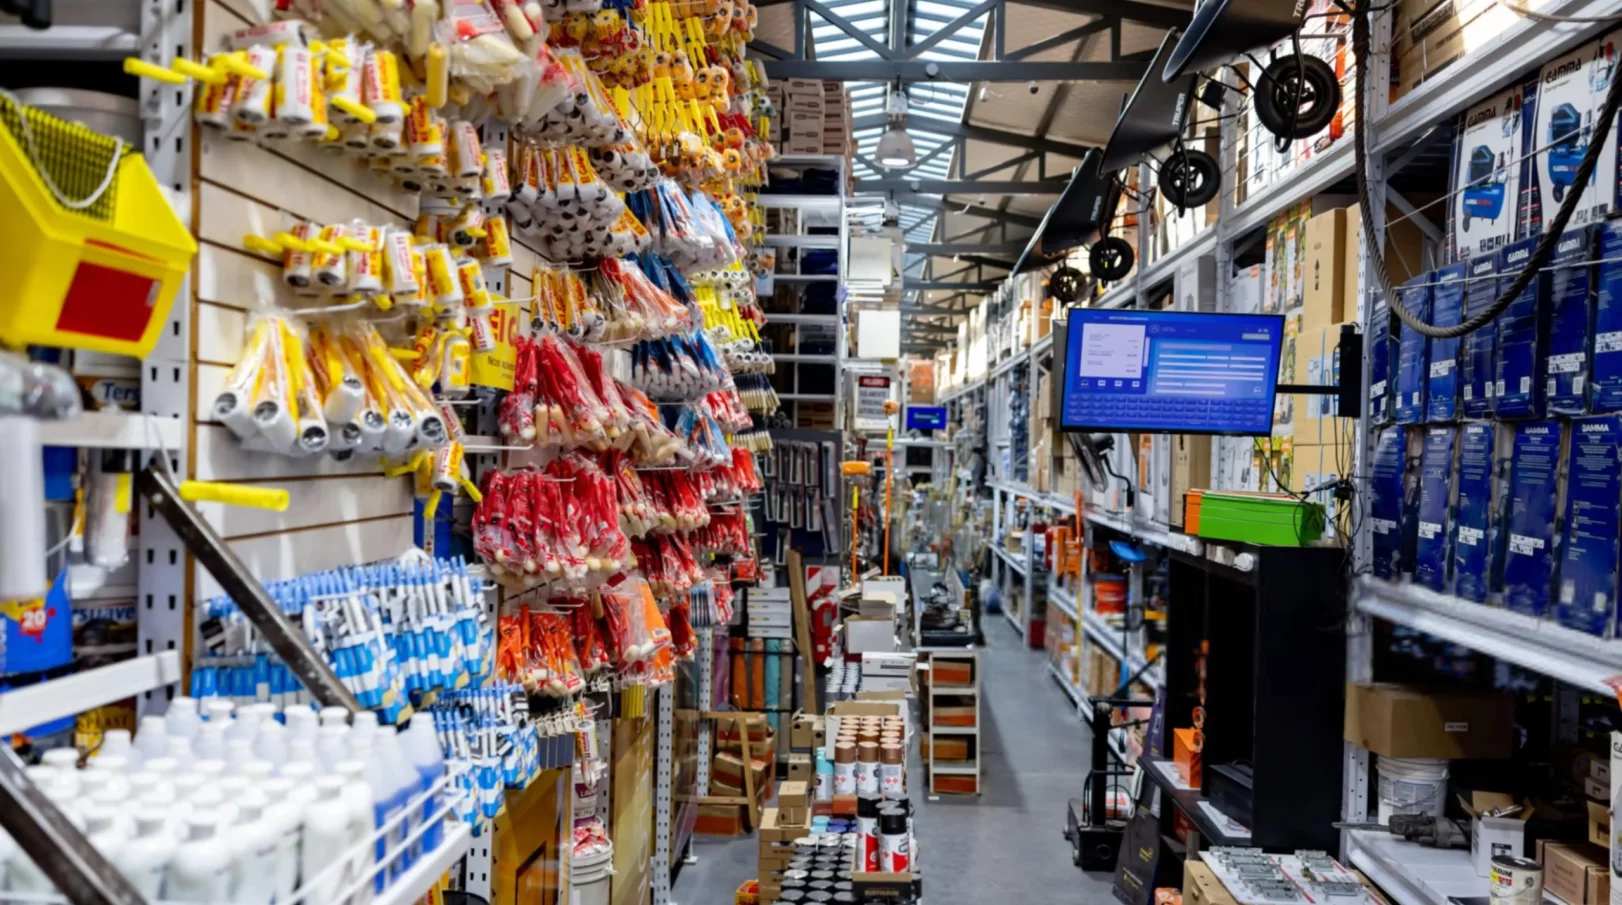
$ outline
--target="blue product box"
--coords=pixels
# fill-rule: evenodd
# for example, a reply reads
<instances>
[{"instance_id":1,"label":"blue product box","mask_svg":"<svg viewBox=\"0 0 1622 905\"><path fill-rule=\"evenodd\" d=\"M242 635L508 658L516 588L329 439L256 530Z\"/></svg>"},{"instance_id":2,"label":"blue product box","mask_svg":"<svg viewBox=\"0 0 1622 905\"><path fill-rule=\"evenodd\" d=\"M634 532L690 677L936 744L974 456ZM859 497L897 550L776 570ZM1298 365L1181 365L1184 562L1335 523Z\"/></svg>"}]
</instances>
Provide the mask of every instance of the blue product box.
<instances>
[{"instance_id":1,"label":"blue product box","mask_svg":"<svg viewBox=\"0 0 1622 905\"><path fill-rule=\"evenodd\" d=\"M1427 354L1429 345L1428 338L1398 322L1394 324L1400 328L1396 366L1396 380L1394 414L1395 421L1400 424L1419 423L1426 413L1426 393L1428 382ZM1406 310L1428 323L1431 317L1431 284L1434 280L1434 273L1428 272L1412 278L1398 291Z\"/></svg>"},{"instance_id":2,"label":"blue product box","mask_svg":"<svg viewBox=\"0 0 1622 905\"><path fill-rule=\"evenodd\" d=\"M1451 426L1433 426L1425 429L1419 476L1419 498L1416 515L1416 542L1413 574L1415 582L1438 592L1447 591L1450 560L1448 524L1452 507L1453 479L1457 430Z\"/></svg>"},{"instance_id":3,"label":"blue product box","mask_svg":"<svg viewBox=\"0 0 1622 905\"><path fill-rule=\"evenodd\" d=\"M1460 338L1460 387L1462 414L1467 418L1483 418L1491 415L1495 383L1496 331L1494 324L1489 324ZM1487 254L1470 260L1467 265L1462 312L1465 319L1486 309L1497 297L1497 255Z\"/></svg>"},{"instance_id":4,"label":"blue product box","mask_svg":"<svg viewBox=\"0 0 1622 905\"><path fill-rule=\"evenodd\" d=\"M1505 528L1506 546L1503 573L1504 603L1510 610L1540 617L1547 614L1554 563L1555 524L1558 511L1558 480L1562 458L1561 447L1562 425L1554 421L1533 421L1515 425L1508 492L1509 497Z\"/></svg>"},{"instance_id":5,"label":"blue product box","mask_svg":"<svg viewBox=\"0 0 1622 905\"><path fill-rule=\"evenodd\" d=\"M1522 218L1523 166L1520 161L1524 129L1522 125L1522 86L1515 85L1474 105L1462 114L1454 130L1450 221L1454 243L1452 259L1460 261L1494 257L1497 251L1516 237Z\"/></svg>"},{"instance_id":6,"label":"blue product box","mask_svg":"<svg viewBox=\"0 0 1622 905\"><path fill-rule=\"evenodd\" d=\"M1592 261L1599 231L1595 226L1578 230L1568 230L1558 243L1549 268L1550 298L1550 320L1547 356L1547 404L1551 414L1579 415L1588 413L1589 366L1593 332L1594 306L1591 294L1594 278Z\"/></svg>"},{"instance_id":7,"label":"blue product box","mask_svg":"<svg viewBox=\"0 0 1622 905\"><path fill-rule=\"evenodd\" d=\"M1622 221L1612 221L1599 226L1599 246L1596 276L1597 288L1594 319L1593 358L1591 368L1591 409L1595 412L1622 411Z\"/></svg>"},{"instance_id":8,"label":"blue product box","mask_svg":"<svg viewBox=\"0 0 1622 905\"><path fill-rule=\"evenodd\" d=\"M1616 63L1614 33L1578 46L1564 54L1545 60L1534 79L1528 81L1523 89L1525 132L1523 144L1529 188L1529 229L1521 235L1535 235L1554 218L1563 201L1574 189L1578 164L1593 142L1593 125L1599 117ZM1598 163L1577 204L1568 228L1580 228L1603 220L1616 206L1618 179L1618 145L1622 138L1614 128L1600 149Z\"/></svg>"},{"instance_id":9,"label":"blue product box","mask_svg":"<svg viewBox=\"0 0 1622 905\"><path fill-rule=\"evenodd\" d=\"M1393 371L1394 349L1392 322L1392 315L1383 294L1376 290L1373 294L1373 308L1371 313L1368 346L1370 358L1367 394L1370 423L1377 425L1389 423L1393 416Z\"/></svg>"},{"instance_id":10,"label":"blue product box","mask_svg":"<svg viewBox=\"0 0 1622 905\"><path fill-rule=\"evenodd\" d=\"M1428 422L1453 421L1458 415L1460 338L1443 339L1431 338L1429 342L1427 394L1424 419ZM1432 293L1430 322L1439 327L1453 326L1462 322L1462 316L1465 264L1457 264L1435 271Z\"/></svg>"},{"instance_id":11,"label":"blue product box","mask_svg":"<svg viewBox=\"0 0 1622 905\"><path fill-rule=\"evenodd\" d=\"M1559 593L1555 609L1556 618L1562 625L1604 638L1613 636L1618 582L1619 537L1622 533L1622 454L1622 418L1613 415L1572 421L1568 460L1565 521L1558 580Z\"/></svg>"},{"instance_id":12,"label":"blue product box","mask_svg":"<svg viewBox=\"0 0 1622 905\"><path fill-rule=\"evenodd\" d=\"M1489 594L1498 588L1498 568L1501 564L1501 555L1496 555L1494 522L1495 428L1490 424L1475 421L1460 428L1457 478L1454 487L1456 498L1453 523L1453 594L1475 602L1485 602Z\"/></svg>"},{"instance_id":13,"label":"blue product box","mask_svg":"<svg viewBox=\"0 0 1622 905\"><path fill-rule=\"evenodd\" d=\"M1538 274L1496 320L1497 342L1494 413L1499 418L1543 417L1545 403L1549 305L1549 273L1546 269ZM1506 291L1529 259L1538 240L1531 238L1511 244L1499 254L1499 293Z\"/></svg>"},{"instance_id":14,"label":"blue product box","mask_svg":"<svg viewBox=\"0 0 1622 905\"><path fill-rule=\"evenodd\" d=\"M1394 426L1384 429L1379 435L1374 452L1370 488L1370 518L1372 530L1372 570L1375 577L1394 580L1407 564L1402 557L1402 518L1405 501L1404 492L1406 457L1406 437L1404 428Z\"/></svg>"}]
</instances>

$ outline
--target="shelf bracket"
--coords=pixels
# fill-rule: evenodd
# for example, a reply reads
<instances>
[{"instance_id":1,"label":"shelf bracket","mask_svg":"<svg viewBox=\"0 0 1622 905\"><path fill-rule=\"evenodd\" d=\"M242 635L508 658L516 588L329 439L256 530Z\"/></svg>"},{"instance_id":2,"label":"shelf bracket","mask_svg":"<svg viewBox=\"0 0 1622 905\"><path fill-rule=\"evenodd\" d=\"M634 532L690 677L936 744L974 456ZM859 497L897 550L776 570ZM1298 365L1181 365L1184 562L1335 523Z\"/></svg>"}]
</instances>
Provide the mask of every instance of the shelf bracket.
<instances>
[{"instance_id":1,"label":"shelf bracket","mask_svg":"<svg viewBox=\"0 0 1622 905\"><path fill-rule=\"evenodd\" d=\"M321 705L344 707L353 713L364 709L336 675L324 658L320 656L213 527L182 501L173 481L153 463L136 474L136 490L149 506L173 529L187 549L221 585L281 659Z\"/></svg>"}]
</instances>

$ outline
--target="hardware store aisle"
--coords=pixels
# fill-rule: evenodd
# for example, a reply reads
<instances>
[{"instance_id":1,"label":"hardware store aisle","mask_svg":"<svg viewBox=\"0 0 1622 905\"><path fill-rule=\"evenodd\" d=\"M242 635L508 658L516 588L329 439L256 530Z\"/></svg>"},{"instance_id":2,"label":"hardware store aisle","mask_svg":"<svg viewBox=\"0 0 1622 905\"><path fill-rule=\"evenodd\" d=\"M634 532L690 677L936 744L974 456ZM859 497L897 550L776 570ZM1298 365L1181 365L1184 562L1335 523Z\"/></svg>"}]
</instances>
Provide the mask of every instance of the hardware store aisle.
<instances>
[{"instance_id":1,"label":"hardware store aisle","mask_svg":"<svg viewBox=\"0 0 1622 905\"><path fill-rule=\"evenodd\" d=\"M1062 837L1067 800L1080 797L1088 763L1089 728L1075 716L1072 702L1045 671L1043 652L1027 650L1004 618L990 613L983 618L989 647L981 654L984 670L982 796L944 796L932 803L923 794L920 765L914 760L909 774L918 778L911 793L920 810L917 824L928 905L983 905L989 892L1002 901L1102 905L1111 901L1108 875L1088 875L1072 865L1069 846ZM752 835L736 839L696 838L691 848L699 863L683 868L672 893L678 905L729 905L739 884L754 876L759 843Z\"/></svg>"}]
</instances>

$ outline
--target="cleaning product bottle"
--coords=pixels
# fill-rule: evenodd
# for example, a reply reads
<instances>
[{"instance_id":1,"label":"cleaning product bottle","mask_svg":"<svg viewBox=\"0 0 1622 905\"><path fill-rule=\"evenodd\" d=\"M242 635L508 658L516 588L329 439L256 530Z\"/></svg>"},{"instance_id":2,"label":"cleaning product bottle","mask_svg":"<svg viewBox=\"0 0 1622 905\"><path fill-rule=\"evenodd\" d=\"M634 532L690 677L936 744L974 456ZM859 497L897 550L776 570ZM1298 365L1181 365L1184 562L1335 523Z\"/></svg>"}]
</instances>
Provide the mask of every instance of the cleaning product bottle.
<instances>
[{"instance_id":1,"label":"cleaning product bottle","mask_svg":"<svg viewBox=\"0 0 1622 905\"><path fill-rule=\"evenodd\" d=\"M126 838L119 828L119 813L115 807L99 803L91 803L85 807L84 831L88 841L105 857L111 860L117 857L121 852Z\"/></svg>"},{"instance_id":2,"label":"cleaning product bottle","mask_svg":"<svg viewBox=\"0 0 1622 905\"><path fill-rule=\"evenodd\" d=\"M163 895L164 878L177 845L176 838L169 825L168 817L163 811L142 804L134 813L134 835L111 860L148 903L156 901Z\"/></svg>"},{"instance_id":3,"label":"cleaning product bottle","mask_svg":"<svg viewBox=\"0 0 1622 905\"><path fill-rule=\"evenodd\" d=\"M43 765L71 774L77 772L79 763L79 752L73 747L63 747L45 751L41 756L40 761Z\"/></svg>"},{"instance_id":4,"label":"cleaning product bottle","mask_svg":"<svg viewBox=\"0 0 1622 905\"><path fill-rule=\"evenodd\" d=\"M336 706L322 707L319 713L320 724L324 727L329 725L348 726L350 713L347 708Z\"/></svg>"},{"instance_id":5,"label":"cleaning product bottle","mask_svg":"<svg viewBox=\"0 0 1622 905\"><path fill-rule=\"evenodd\" d=\"M333 772L344 781L343 794L350 816L354 838L362 839L376 835L388 819L399 811L398 805L372 764L359 759L340 762ZM378 838L374 845L357 847L355 861L351 869L354 877L373 876L373 883L362 884L355 897L355 903L369 902L374 892L380 892L384 888L388 864L398 844L396 833L392 829Z\"/></svg>"},{"instance_id":6,"label":"cleaning product bottle","mask_svg":"<svg viewBox=\"0 0 1622 905\"><path fill-rule=\"evenodd\" d=\"M82 830L85 824L80 807L74 806L79 787L75 780L52 767L42 765L27 768L28 776L49 800L58 807L73 826ZM44 894L55 893L55 886L19 845L11 853L6 872L8 889L14 892Z\"/></svg>"},{"instance_id":7,"label":"cleaning product bottle","mask_svg":"<svg viewBox=\"0 0 1622 905\"><path fill-rule=\"evenodd\" d=\"M317 775L326 772L323 766L319 761L313 740L305 738L295 738L290 741L287 761L283 764L280 771L280 775L287 775L287 769L296 764L302 764L308 766L311 770L311 775Z\"/></svg>"},{"instance_id":8,"label":"cleaning product bottle","mask_svg":"<svg viewBox=\"0 0 1622 905\"><path fill-rule=\"evenodd\" d=\"M305 890L305 901L312 903L337 903L339 892L348 885L352 877L351 862L345 860L345 853L362 838L355 836L350 805L345 799L344 788L353 784L339 776L321 776L315 780L316 797L306 807L303 813L303 835L300 856L301 887Z\"/></svg>"},{"instance_id":9,"label":"cleaning product bottle","mask_svg":"<svg viewBox=\"0 0 1622 905\"><path fill-rule=\"evenodd\" d=\"M138 767L141 755L134 749L130 732L126 729L106 729L103 733L102 741L92 758L92 762L105 757L116 757L123 758L127 770Z\"/></svg>"},{"instance_id":10,"label":"cleaning product bottle","mask_svg":"<svg viewBox=\"0 0 1622 905\"><path fill-rule=\"evenodd\" d=\"M166 756L175 761L181 769L187 769L197 759L193 749L192 737L177 736L171 733L167 737L167 743Z\"/></svg>"},{"instance_id":11,"label":"cleaning product bottle","mask_svg":"<svg viewBox=\"0 0 1622 905\"><path fill-rule=\"evenodd\" d=\"M229 724L225 719L209 719L201 726L193 744L194 753L199 761L214 760L223 760L226 755L226 739L225 734Z\"/></svg>"},{"instance_id":12,"label":"cleaning product bottle","mask_svg":"<svg viewBox=\"0 0 1622 905\"><path fill-rule=\"evenodd\" d=\"M307 706L295 705L287 709L284 714L290 742L297 739L307 739L313 744L319 724L316 712Z\"/></svg>"},{"instance_id":13,"label":"cleaning product bottle","mask_svg":"<svg viewBox=\"0 0 1622 905\"><path fill-rule=\"evenodd\" d=\"M167 738L165 717L149 715L141 718L138 732L133 743L134 748L139 752L143 760L167 755Z\"/></svg>"},{"instance_id":14,"label":"cleaning product bottle","mask_svg":"<svg viewBox=\"0 0 1622 905\"><path fill-rule=\"evenodd\" d=\"M289 733L284 725L274 720L266 720L261 723L257 737L254 742L254 752L257 757L270 763L274 770L287 760Z\"/></svg>"},{"instance_id":15,"label":"cleaning product bottle","mask_svg":"<svg viewBox=\"0 0 1622 905\"><path fill-rule=\"evenodd\" d=\"M275 902L291 904L294 890L298 887L304 810L317 798L310 765L303 764L292 770L294 775L269 778L263 781L261 787L269 801L263 816L270 824L277 837L277 872L275 886Z\"/></svg>"},{"instance_id":16,"label":"cleaning product bottle","mask_svg":"<svg viewBox=\"0 0 1622 905\"><path fill-rule=\"evenodd\" d=\"M435 816L441 807L442 793L430 794L435 784L444 776L445 770L443 753L431 719L426 713L419 713L411 719L403 739L407 755L419 778L419 794L425 796L419 821L428 823L420 839L420 852L432 852L441 843L443 818Z\"/></svg>"},{"instance_id":17,"label":"cleaning product bottle","mask_svg":"<svg viewBox=\"0 0 1622 905\"><path fill-rule=\"evenodd\" d=\"M319 731L316 743L316 760L325 770L330 771L340 762L346 759L349 750L348 741L350 730L347 725L323 724Z\"/></svg>"},{"instance_id":18,"label":"cleaning product bottle","mask_svg":"<svg viewBox=\"0 0 1622 905\"><path fill-rule=\"evenodd\" d=\"M222 697L210 697L203 702L203 717L206 722L217 722L223 726L228 726L234 716L235 704L230 699Z\"/></svg>"},{"instance_id":19,"label":"cleaning product bottle","mask_svg":"<svg viewBox=\"0 0 1622 905\"><path fill-rule=\"evenodd\" d=\"M371 754L358 756L368 761L368 774L376 777L391 790L392 799L389 812L391 816L398 811L411 808L395 825L388 838L389 850L400 849L400 855L389 862L388 876L393 877L411 866L415 860L414 847L405 845L404 840L412 835L421 822L421 811L412 806L420 793L419 778L400 741L400 734L392 728L383 728L374 733Z\"/></svg>"},{"instance_id":20,"label":"cleaning product bottle","mask_svg":"<svg viewBox=\"0 0 1622 905\"><path fill-rule=\"evenodd\" d=\"M235 847L220 835L218 814L208 809L196 809L188 816L188 838L176 847L165 880L165 899L172 902L193 902L211 905L231 901L230 897L238 870Z\"/></svg>"},{"instance_id":21,"label":"cleaning product bottle","mask_svg":"<svg viewBox=\"0 0 1622 905\"><path fill-rule=\"evenodd\" d=\"M166 734L171 737L189 739L195 736L201 724L197 699L183 696L173 699L163 717Z\"/></svg>"},{"instance_id":22,"label":"cleaning product bottle","mask_svg":"<svg viewBox=\"0 0 1622 905\"><path fill-rule=\"evenodd\" d=\"M280 850L277 827L265 817L268 802L262 790L245 788L236 798L239 821L228 837L236 847L240 865L237 884L229 901L243 905L270 905L274 900L279 869L278 860Z\"/></svg>"}]
</instances>

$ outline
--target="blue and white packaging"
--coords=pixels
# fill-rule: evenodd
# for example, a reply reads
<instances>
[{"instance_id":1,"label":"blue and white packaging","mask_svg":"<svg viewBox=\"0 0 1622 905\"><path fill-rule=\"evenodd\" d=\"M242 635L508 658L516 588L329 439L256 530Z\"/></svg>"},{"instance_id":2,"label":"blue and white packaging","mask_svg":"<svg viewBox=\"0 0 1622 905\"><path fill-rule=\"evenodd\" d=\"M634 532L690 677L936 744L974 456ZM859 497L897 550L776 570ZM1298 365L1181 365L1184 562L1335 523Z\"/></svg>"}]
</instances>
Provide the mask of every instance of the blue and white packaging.
<instances>
[{"instance_id":1,"label":"blue and white packaging","mask_svg":"<svg viewBox=\"0 0 1622 905\"><path fill-rule=\"evenodd\" d=\"M1459 355L1461 342L1459 338L1430 338L1427 355L1428 373L1425 422L1442 422L1455 420L1458 413L1459 381ZM1454 326L1462 322L1462 312L1465 264L1455 264L1435 271L1432 294L1430 323L1438 327Z\"/></svg>"},{"instance_id":2,"label":"blue and white packaging","mask_svg":"<svg viewBox=\"0 0 1622 905\"><path fill-rule=\"evenodd\" d=\"M1504 603L1510 610L1540 617L1547 615L1555 562L1556 520L1559 509L1559 479L1562 460L1562 425L1554 421L1532 421L1515 425L1512 447L1505 528L1506 543L1503 576Z\"/></svg>"},{"instance_id":3,"label":"blue and white packaging","mask_svg":"<svg viewBox=\"0 0 1622 905\"><path fill-rule=\"evenodd\" d=\"M1460 338L1460 409L1465 418L1483 418L1491 416L1495 385L1496 331L1494 324L1490 323ZM1497 256L1489 253L1470 260L1466 267L1463 303L1463 318L1468 318L1486 309L1498 297Z\"/></svg>"},{"instance_id":4,"label":"blue and white packaging","mask_svg":"<svg viewBox=\"0 0 1622 905\"><path fill-rule=\"evenodd\" d=\"M1552 219L1574 182L1579 163L1587 150L1615 67L1615 35L1608 35L1577 48L1542 65L1535 82L1528 84L1524 93L1525 106L1531 110L1531 133L1525 137L1525 148L1542 150L1531 155L1529 172L1532 183L1530 220L1534 227L1524 235L1533 235ZM1616 206L1618 146L1622 131L1613 129L1600 154L1593 176L1581 197L1568 230L1599 222Z\"/></svg>"},{"instance_id":5,"label":"blue and white packaging","mask_svg":"<svg viewBox=\"0 0 1622 905\"><path fill-rule=\"evenodd\" d=\"M1394 419L1399 424L1419 423L1425 417L1428 382L1427 354L1429 347L1429 339L1399 322L1395 323L1400 327L1397 356ZM1431 316L1431 284L1435 274L1427 272L1413 278L1398 290L1403 304L1409 312L1421 320L1429 323Z\"/></svg>"},{"instance_id":6,"label":"blue and white packaging","mask_svg":"<svg viewBox=\"0 0 1622 905\"><path fill-rule=\"evenodd\" d=\"M1495 427L1489 423L1473 422L1462 425L1459 432L1457 477L1454 482L1453 551L1453 594L1475 602L1486 602L1490 594L1497 590L1502 559L1496 540L1499 533L1495 528Z\"/></svg>"},{"instance_id":7,"label":"blue and white packaging","mask_svg":"<svg viewBox=\"0 0 1622 905\"><path fill-rule=\"evenodd\" d=\"M1402 526L1405 501L1406 433L1405 428L1395 426L1384 429L1379 435L1374 451L1370 487L1370 519L1372 531L1372 572L1377 577L1394 581L1407 567L1407 560L1403 557Z\"/></svg>"},{"instance_id":8,"label":"blue and white packaging","mask_svg":"<svg viewBox=\"0 0 1622 905\"><path fill-rule=\"evenodd\" d=\"M1572 420L1566 484L1566 505L1555 614L1561 625L1601 637L1610 637L1614 634L1618 579L1619 538L1622 532L1622 419L1615 415Z\"/></svg>"},{"instance_id":9,"label":"blue and white packaging","mask_svg":"<svg viewBox=\"0 0 1622 905\"><path fill-rule=\"evenodd\" d=\"M1373 293L1374 302L1370 320L1368 347L1370 356L1367 394L1370 423L1376 425L1389 423L1393 419L1394 357L1393 319L1388 305L1381 292L1376 289Z\"/></svg>"},{"instance_id":10,"label":"blue and white packaging","mask_svg":"<svg viewBox=\"0 0 1622 905\"><path fill-rule=\"evenodd\" d=\"M1593 412L1622 411L1622 221L1611 221L1600 226L1596 276L1597 288L1595 304L1590 404Z\"/></svg>"},{"instance_id":11,"label":"blue and white packaging","mask_svg":"<svg viewBox=\"0 0 1622 905\"><path fill-rule=\"evenodd\" d=\"M1494 413L1499 418L1534 418L1544 416L1545 405L1549 307L1549 271L1537 273L1522 293L1495 319L1497 336ZM1532 238L1513 243L1500 253L1498 286L1500 294L1506 291L1531 257L1538 239Z\"/></svg>"},{"instance_id":12,"label":"blue and white packaging","mask_svg":"<svg viewBox=\"0 0 1622 905\"><path fill-rule=\"evenodd\" d=\"M1599 229L1592 226L1577 230L1569 230L1560 238L1548 269L1550 289L1550 318L1547 363L1547 404L1550 414L1581 415L1588 412L1589 369L1593 335L1594 301L1591 291L1594 279L1592 260Z\"/></svg>"},{"instance_id":13,"label":"blue and white packaging","mask_svg":"<svg viewBox=\"0 0 1622 905\"><path fill-rule=\"evenodd\" d=\"M1462 261L1493 257L1499 249L1515 239L1520 220L1523 88L1519 84L1465 111L1454 141L1453 182L1454 260Z\"/></svg>"},{"instance_id":14,"label":"blue and white packaging","mask_svg":"<svg viewBox=\"0 0 1622 905\"><path fill-rule=\"evenodd\" d=\"M1425 429L1419 476L1419 499L1416 514L1416 542L1413 574L1415 582L1438 592L1447 591L1452 553L1449 548L1451 537L1447 527L1453 507L1453 496L1456 442L1456 429L1452 426L1432 426Z\"/></svg>"}]
</instances>

